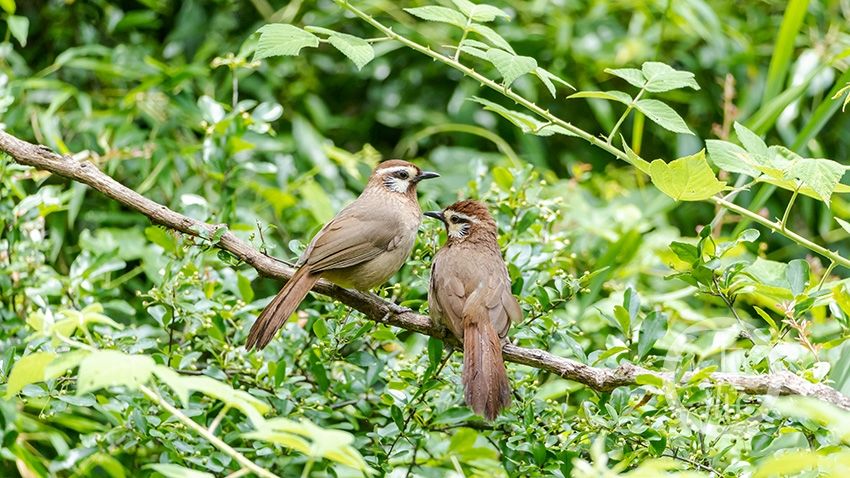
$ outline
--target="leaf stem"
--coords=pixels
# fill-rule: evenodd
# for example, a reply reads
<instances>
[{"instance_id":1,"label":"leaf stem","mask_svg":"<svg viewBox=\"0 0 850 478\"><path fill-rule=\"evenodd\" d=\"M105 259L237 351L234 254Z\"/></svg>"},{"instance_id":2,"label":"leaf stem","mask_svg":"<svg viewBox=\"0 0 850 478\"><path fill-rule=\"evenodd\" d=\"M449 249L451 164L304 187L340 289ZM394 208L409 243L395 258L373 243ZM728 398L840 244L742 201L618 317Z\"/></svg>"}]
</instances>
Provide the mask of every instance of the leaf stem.
<instances>
[{"instance_id":1,"label":"leaf stem","mask_svg":"<svg viewBox=\"0 0 850 478\"><path fill-rule=\"evenodd\" d=\"M783 232L787 232L786 226L788 217L798 195L799 190L802 184L798 184L797 189L796 187L782 217L780 224Z\"/></svg>"},{"instance_id":2,"label":"leaf stem","mask_svg":"<svg viewBox=\"0 0 850 478\"><path fill-rule=\"evenodd\" d=\"M462 36L458 44L453 58L455 62L458 61L460 56L461 50L463 43L466 39L470 30L470 27L472 23L472 16L468 17L466 25L464 26Z\"/></svg>"},{"instance_id":3,"label":"leaf stem","mask_svg":"<svg viewBox=\"0 0 850 478\"><path fill-rule=\"evenodd\" d=\"M612 144L613 139L616 133L619 129L621 125L633 109L637 101L638 101L645 91L646 90L642 88L628 106L612 129L607 139L607 144Z\"/></svg>"},{"instance_id":4,"label":"leaf stem","mask_svg":"<svg viewBox=\"0 0 850 478\"><path fill-rule=\"evenodd\" d=\"M773 231L781 234L799 245L819 254L844 267L850 269L850 260L842 256L837 253L817 244L806 238L790 230L784 230L778 222L769 220L741 206L737 205L719 197L716 196L709 199L713 202L753 221L764 226Z\"/></svg>"},{"instance_id":5,"label":"leaf stem","mask_svg":"<svg viewBox=\"0 0 850 478\"><path fill-rule=\"evenodd\" d=\"M178 409L169 403L159 394L145 385L140 385L139 388L145 396L167 411L179 421L206 439L214 446L232 458L244 468L249 470L258 476L265 478L280 478L279 476L261 467L236 450L183 413Z\"/></svg>"},{"instance_id":6,"label":"leaf stem","mask_svg":"<svg viewBox=\"0 0 850 478\"><path fill-rule=\"evenodd\" d=\"M576 136L609 153L628 164L635 165L635 160L625 152L600 138L564 120L532 101L515 92L511 88L501 85L454 59L435 51L428 47L399 34L345 0L334 0L338 5L393 39L414 50L461 72L466 76L493 90L498 92L537 115L563 128ZM785 229L775 222L768 220L749 210L718 197L712 197L707 200L735 212L769 228L793 241L799 245L823 256L850 270L850 260L811 241L790 230ZM640 160L646 163L641 157L635 156Z\"/></svg>"}]
</instances>

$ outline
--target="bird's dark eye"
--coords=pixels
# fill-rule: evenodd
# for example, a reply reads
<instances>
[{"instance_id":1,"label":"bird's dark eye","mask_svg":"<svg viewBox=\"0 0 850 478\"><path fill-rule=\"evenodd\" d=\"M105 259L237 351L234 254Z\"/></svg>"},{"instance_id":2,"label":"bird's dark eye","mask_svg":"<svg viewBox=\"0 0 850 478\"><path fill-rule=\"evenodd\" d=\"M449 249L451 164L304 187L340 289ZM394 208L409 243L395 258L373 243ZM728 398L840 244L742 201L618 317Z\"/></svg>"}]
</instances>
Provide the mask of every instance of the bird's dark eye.
<instances>
[{"instance_id":1,"label":"bird's dark eye","mask_svg":"<svg viewBox=\"0 0 850 478\"><path fill-rule=\"evenodd\" d=\"M452 216L450 220L453 224L457 224L461 222L461 219L457 216Z\"/></svg>"},{"instance_id":2,"label":"bird's dark eye","mask_svg":"<svg viewBox=\"0 0 850 478\"><path fill-rule=\"evenodd\" d=\"M406 171L403 170L397 173L397 177L401 179L408 179L409 177L409 173Z\"/></svg>"}]
</instances>

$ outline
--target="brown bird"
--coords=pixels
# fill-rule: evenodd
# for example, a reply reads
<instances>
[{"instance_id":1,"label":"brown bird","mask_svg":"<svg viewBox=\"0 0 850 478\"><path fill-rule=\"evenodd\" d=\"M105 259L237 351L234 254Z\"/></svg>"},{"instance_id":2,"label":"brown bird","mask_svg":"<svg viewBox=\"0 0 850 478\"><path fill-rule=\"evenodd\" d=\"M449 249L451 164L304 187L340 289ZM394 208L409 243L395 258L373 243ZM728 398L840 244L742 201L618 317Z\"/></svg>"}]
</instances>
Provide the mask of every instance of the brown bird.
<instances>
[{"instance_id":1,"label":"brown bird","mask_svg":"<svg viewBox=\"0 0 850 478\"><path fill-rule=\"evenodd\" d=\"M261 313L249 332L245 347L263 349L297 308L306 295L321 277L341 286L366 291L384 283L401 267L411 252L422 216L416 193L416 184L425 179L440 177L436 172L425 172L407 161L390 160L379 164L372 173L364 190L356 200L343 209L317 233L297 263L297 271Z\"/></svg>"},{"instance_id":2,"label":"brown bird","mask_svg":"<svg viewBox=\"0 0 850 478\"><path fill-rule=\"evenodd\" d=\"M472 410L490 420L511 403L511 390L502 355L502 344L505 340L511 321L520 322L523 314L511 290L511 282L497 240L497 226L485 205L476 201L464 200L439 211L424 214L440 220L446 225L447 241L434 257L432 267L428 299L431 316L437 324L448 328L463 344L464 357L462 378L466 403Z\"/></svg>"}]
</instances>

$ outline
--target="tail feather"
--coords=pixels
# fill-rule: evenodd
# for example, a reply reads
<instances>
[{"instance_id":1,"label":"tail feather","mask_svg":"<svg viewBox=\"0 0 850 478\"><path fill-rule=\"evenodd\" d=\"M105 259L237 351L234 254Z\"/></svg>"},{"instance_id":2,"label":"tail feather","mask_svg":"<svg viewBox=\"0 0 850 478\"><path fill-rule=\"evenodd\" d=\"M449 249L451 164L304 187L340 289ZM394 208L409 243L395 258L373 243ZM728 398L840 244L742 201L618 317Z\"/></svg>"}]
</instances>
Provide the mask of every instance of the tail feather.
<instances>
[{"instance_id":1,"label":"tail feather","mask_svg":"<svg viewBox=\"0 0 850 478\"><path fill-rule=\"evenodd\" d=\"M509 406L511 402L511 389L502 355L500 340L490 321L486 319L482 321L471 321L464 327L464 358L462 379L465 393L465 401L472 410L490 420L494 420L501 410Z\"/></svg>"},{"instance_id":2,"label":"tail feather","mask_svg":"<svg viewBox=\"0 0 850 478\"><path fill-rule=\"evenodd\" d=\"M313 286L321 277L317 274L312 274L303 266L290 279L261 313L253 325L249 333L246 344L248 350L255 348L259 350L267 346L277 332L297 308Z\"/></svg>"}]
</instances>

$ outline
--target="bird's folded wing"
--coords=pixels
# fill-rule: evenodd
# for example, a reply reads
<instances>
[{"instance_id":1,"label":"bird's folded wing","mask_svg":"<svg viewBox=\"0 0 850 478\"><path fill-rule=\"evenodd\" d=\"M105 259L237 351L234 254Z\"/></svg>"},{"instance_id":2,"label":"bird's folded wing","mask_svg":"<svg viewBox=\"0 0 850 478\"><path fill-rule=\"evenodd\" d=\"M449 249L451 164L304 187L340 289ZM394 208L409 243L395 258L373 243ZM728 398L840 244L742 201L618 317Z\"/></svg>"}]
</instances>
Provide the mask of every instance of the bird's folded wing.
<instances>
[{"instance_id":1,"label":"bird's folded wing","mask_svg":"<svg viewBox=\"0 0 850 478\"><path fill-rule=\"evenodd\" d=\"M354 209L345 209L318 233L305 253L302 262L313 272L318 272L349 267L371 260L383 253L396 247L401 240L404 232L383 217L367 214L368 211L361 211Z\"/></svg>"}]
</instances>

